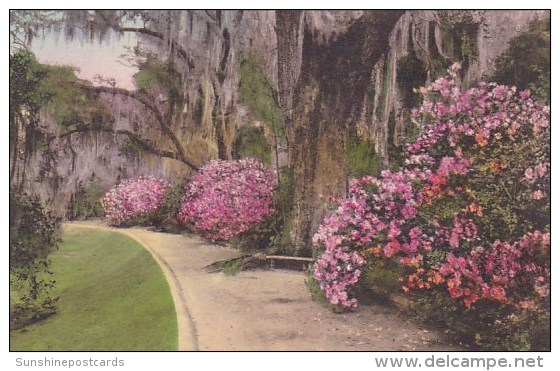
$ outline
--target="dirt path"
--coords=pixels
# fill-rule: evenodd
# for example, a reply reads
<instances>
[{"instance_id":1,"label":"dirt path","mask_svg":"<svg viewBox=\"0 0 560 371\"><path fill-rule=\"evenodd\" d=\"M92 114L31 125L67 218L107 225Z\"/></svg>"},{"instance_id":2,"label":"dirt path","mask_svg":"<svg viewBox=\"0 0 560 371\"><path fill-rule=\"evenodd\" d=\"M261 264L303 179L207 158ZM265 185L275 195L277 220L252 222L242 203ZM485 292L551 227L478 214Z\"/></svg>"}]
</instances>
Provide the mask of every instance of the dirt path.
<instances>
[{"instance_id":1,"label":"dirt path","mask_svg":"<svg viewBox=\"0 0 560 371\"><path fill-rule=\"evenodd\" d=\"M111 229L131 237L143 244L154 256L166 274L174 299L179 325L179 350L385 350L458 350L456 346L446 343L441 335L421 328L390 308L383 306L362 306L358 311L345 314L335 314L311 300L305 285L303 273L279 270L263 271L245 271L233 276L226 276L221 273L209 274L202 268L217 260L239 256L238 250L207 243L200 238L152 232L137 228L126 229ZM95 223L67 223L67 227L82 227L102 229L110 229Z\"/></svg>"}]
</instances>

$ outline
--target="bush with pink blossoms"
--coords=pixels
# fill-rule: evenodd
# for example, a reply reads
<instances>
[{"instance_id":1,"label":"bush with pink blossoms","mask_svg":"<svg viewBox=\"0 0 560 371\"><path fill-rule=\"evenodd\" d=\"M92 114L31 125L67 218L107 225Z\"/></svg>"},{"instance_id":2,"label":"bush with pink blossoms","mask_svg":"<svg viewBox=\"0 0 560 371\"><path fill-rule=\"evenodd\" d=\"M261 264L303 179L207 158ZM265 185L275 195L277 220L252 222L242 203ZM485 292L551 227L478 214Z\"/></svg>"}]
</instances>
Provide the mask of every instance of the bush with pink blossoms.
<instances>
[{"instance_id":1,"label":"bush with pink blossoms","mask_svg":"<svg viewBox=\"0 0 560 371\"><path fill-rule=\"evenodd\" d=\"M354 308L357 304L357 299L349 297L349 289L357 283L361 274L359 267L364 264L364 259L359 253L352 251L340 244L340 241L336 241L340 236L330 236L326 242L326 249L319 260L316 263L313 276L319 283L321 291L323 290L327 299L331 304L345 308Z\"/></svg>"},{"instance_id":2,"label":"bush with pink blossoms","mask_svg":"<svg viewBox=\"0 0 560 371\"><path fill-rule=\"evenodd\" d=\"M247 231L255 224L259 222L273 211L273 193L277 183L277 178L274 172L256 159L246 158L245 159L228 161L220 160L210 161L196 174L188 186L180 208L178 218L208 239L215 241L226 241L235 236Z\"/></svg>"},{"instance_id":3,"label":"bush with pink blossoms","mask_svg":"<svg viewBox=\"0 0 560 371\"><path fill-rule=\"evenodd\" d=\"M344 269L346 260L332 261L333 253L357 254L366 259L398 259L409 273L403 279L403 290L446 288L449 296L460 300L468 308L481 299L520 308L537 305L548 298L550 262L548 254L550 195L550 110L532 99L529 92L490 83L481 83L473 88L462 90L455 82L458 66L454 66L449 75L434 82L425 92L422 107L413 110L413 118L421 127L420 137L404 146L404 167L396 171L384 171L379 178L368 177L351 181L349 197L340 201L338 209L326 218L314 238L315 247L324 252L315 266L316 276L328 297L348 297L356 277L363 269L356 265L347 265L355 271ZM342 272L348 278L342 286L335 272ZM349 296L340 306L351 307L356 303ZM345 289L343 294L335 289Z\"/></svg>"},{"instance_id":4,"label":"bush with pink blossoms","mask_svg":"<svg viewBox=\"0 0 560 371\"><path fill-rule=\"evenodd\" d=\"M103 205L105 213L105 219L107 223L112 226L123 226L142 221L149 221L153 218L157 217L159 211L163 204L166 193L172 188L166 180L149 176L122 181L119 185L107 192L103 200Z\"/></svg>"}]
</instances>

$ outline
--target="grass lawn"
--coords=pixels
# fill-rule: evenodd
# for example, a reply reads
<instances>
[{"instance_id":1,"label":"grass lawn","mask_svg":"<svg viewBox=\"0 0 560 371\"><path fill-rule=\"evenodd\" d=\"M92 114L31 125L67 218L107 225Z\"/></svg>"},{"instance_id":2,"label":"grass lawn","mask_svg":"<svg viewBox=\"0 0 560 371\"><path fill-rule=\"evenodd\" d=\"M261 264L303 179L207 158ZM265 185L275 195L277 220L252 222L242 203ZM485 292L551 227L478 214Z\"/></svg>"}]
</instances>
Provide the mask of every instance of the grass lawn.
<instances>
[{"instance_id":1,"label":"grass lawn","mask_svg":"<svg viewBox=\"0 0 560 371\"><path fill-rule=\"evenodd\" d=\"M45 320L10 333L10 351L27 350L96 351L155 350L177 350L178 340L176 313L169 287L162 271L149 252L133 239L115 232L93 230L67 225L60 248L50 255L56 284L54 296L59 296L58 312Z\"/></svg>"}]
</instances>

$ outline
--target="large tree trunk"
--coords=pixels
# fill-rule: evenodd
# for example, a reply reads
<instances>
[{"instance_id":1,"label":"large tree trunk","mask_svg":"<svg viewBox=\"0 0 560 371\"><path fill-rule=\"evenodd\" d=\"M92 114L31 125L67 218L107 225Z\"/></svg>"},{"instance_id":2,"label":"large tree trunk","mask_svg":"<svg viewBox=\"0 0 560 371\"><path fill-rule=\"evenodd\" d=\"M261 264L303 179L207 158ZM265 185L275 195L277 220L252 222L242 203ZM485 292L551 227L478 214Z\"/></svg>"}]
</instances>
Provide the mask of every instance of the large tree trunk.
<instances>
[{"instance_id":1,"label":"large tree trunk","mask_svg":"<svg viewBox=\"0 0 560 371\"><path fill-rule=\"evenodd\" d=\"M311 251L311 239L325 214L324 197L331 195L337 197L346 195L347 176L345 155L348 126L355 123L360 113L374 65L387 48L387 37L402 11L366 11L356 19L349 19L347 29L318 30L313 26L321 23L317 21L318 14L297 12L277 12L278 60L279 84L281 101L286 119L289 142L289 161L294 189L290 236L297 255L309 255ZM342 11L333 17L345 17Z\"/></svg>"}]
</instances>

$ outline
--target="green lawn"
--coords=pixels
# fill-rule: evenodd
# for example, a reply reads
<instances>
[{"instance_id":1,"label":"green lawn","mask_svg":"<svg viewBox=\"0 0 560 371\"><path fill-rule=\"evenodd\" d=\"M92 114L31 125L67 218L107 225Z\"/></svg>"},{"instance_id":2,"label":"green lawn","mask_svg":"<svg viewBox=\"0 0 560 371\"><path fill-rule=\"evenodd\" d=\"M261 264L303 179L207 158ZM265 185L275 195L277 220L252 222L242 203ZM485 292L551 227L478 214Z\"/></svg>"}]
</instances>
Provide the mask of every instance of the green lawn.
<instances>
[{"instance_id":1,"label":"green lawn","mask_svg":"<svg viewBox=\"0 0 560 371\"><path fill-rule=\"evenodd\" d=\"M91 230L77 227L67 227L58 251L51 254L52 268L56 282L55 295L60 297L57 313L43 321L10 333L10 350L38 350L42 351L57 350L119 351L123 350L177 350L178 339L176 314L169 287L163 273L149 252L134 240L116 232Z\"/></svg>"}]
</instances>

